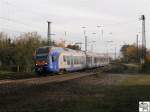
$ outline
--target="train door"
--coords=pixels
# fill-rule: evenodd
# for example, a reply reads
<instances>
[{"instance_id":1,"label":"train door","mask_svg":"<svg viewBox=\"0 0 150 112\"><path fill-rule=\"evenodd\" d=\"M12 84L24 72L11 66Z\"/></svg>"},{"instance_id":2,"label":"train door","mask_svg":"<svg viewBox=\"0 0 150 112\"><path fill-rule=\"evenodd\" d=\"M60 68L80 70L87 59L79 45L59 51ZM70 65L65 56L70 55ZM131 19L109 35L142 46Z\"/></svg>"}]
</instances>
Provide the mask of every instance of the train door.
<instances>
[{"instance_id":1,"label":"train door","mask_svg":"<svg viewBox=\"0 0 150 112\"><path fill-rule=\"evenodd\" d=\"M52 56L52 71L55 72L59 72L59 61L58 63L59 55L57 53L53 53Z\"/></svg>"}]
</instances>

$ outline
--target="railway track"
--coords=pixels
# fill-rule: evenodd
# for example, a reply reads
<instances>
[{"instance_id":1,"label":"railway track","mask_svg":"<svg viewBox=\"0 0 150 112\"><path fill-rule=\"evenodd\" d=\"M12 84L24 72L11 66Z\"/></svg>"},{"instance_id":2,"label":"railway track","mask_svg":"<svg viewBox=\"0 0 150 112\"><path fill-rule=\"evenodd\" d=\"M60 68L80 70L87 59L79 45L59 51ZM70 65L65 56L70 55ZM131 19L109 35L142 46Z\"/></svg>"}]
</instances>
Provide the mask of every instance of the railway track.
<instances>
[{"instance_id":1,"label":"railway track","mask_svg":"<svg viewBox=\"0 0 150 112\"><path fill-rule=\"evenodd\" d=\"M22 84L20 83L25 84L30 84L28 85L37 84L43 84L55 82L61 82L71 80L78 78L84 77L87 76L96 74L96 72L89 70L85 71L87 72L77 72L69 73L61 75L48 76L44 77L39 77L27 79L12 80L2 80L0 81L0 85L9 84Z\"/></svg>"},{"instance_id":2,"label":"railway track","mask_svg":"<svg viewBox=\"0 0 150 112\"><path fill-rule=\"evenodd\" d=\"M67 81L77 79L84 77L85 77L96 74L96 72L90 72L92 71L88 72L90 71L86 72L88 71L84 72L78 72L70 73L62 75L51 76L41 77L27 79L11 80L1 80L0 83L0 94L6 94L17 93L22 91L23 92L28 91L32 88L33 90L33 88L37 88L45 85L50 84L58 83Z\"/></svg>"}]
</instances>

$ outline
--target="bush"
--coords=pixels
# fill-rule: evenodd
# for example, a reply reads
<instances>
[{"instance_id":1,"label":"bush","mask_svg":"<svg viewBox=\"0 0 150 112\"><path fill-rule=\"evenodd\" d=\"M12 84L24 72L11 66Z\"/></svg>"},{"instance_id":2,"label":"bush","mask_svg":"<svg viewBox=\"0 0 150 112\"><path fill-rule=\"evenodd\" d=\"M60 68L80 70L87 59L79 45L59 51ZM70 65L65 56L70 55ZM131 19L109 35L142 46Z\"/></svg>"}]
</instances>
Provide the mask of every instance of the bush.
<instances>
[{"instance_id":1,"label":"bush","mask_svg":"<svg viewBox=\"0 0 150 112\"><path fill-rule=\"evenodd\" d=\"M110 64L104 67L103 71L105 72L114 73L123 73L127 68L125 65L117 63L117 65L115 62L114 64Z\"/></svg>"},{"instance_id":2,"label":"bush","mask_svg":"<svg viewBox=\"0 0 150 112\"><path fill-rule=\"evenodd\" d=\"M110 64L104 67L103 72L112 73L139 73L140 71L140 66L139 66L136 64L130 64L116 63L112 63L114 64Z\"/></svg>"}]
</instances>

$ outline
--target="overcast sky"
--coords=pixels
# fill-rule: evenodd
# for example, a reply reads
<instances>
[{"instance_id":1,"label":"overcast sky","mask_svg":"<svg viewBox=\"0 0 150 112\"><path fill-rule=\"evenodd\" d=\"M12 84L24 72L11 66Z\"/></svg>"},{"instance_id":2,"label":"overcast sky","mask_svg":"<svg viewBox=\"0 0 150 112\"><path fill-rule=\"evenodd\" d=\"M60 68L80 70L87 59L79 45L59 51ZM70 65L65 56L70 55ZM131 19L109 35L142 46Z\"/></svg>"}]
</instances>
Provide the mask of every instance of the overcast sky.
<instances>
[{"instance_id":1,"label":"overcast sky","mask_svg":"<svg viewBox=\"0 0 150 112\"><path fill-rule=\"evenodd\" d=\"M52 33L57 35L51 37L52 39L57 40L63 39L70 42L84 42L83 31L82 27L85 25L89 43L91 41L96 41L94 47L94 51L98 52L102 52L106 51L106 45L112 53L115 47L114 44L119 48L124 42L129 43L134 43L136 40L136 34L141 32L141 21L139 21L140 15L145 14L146 18L147 43L147 46L150 47L149 43L150 43L149 35L150 5L150 0L0 0L0 31L10 32L16 34L20 32L36 31L40 33L44 37L46 37L47 29L47 25L46 21L48 20L52 22ZM101 31L95 26L99 25L103 26L104 33L104 37L102 39ZM105 42L109 40L113 40L113 42L108 45ZM94 35L91 33L97 33ZM89 45L89 51L91 48ZM65 31L67 35L65 36ZM84 45L83 48L84 50Z\"/></svg>"}]
</instances>

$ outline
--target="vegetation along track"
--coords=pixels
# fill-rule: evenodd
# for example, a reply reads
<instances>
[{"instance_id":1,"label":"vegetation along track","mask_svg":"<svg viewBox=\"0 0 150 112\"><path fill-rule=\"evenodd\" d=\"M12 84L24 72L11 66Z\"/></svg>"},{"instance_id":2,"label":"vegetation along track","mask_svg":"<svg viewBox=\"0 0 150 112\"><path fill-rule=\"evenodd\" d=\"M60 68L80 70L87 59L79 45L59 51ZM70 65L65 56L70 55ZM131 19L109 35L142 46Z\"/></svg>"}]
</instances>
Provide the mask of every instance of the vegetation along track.
<instances>
[{"instance_id":1,"label":"vegetation along track","mask_svg":"<svg viewBox=\"0 0 150 112\"><path fill-rule=\"evenodd\" d=\"M97 73L97 70L85 70L87 71L82 72L84 71L78 72L68 73L60 75L49 76L41 77L31 78L27 79L11 80L2 80L0 81L0 85L11 84L24 84L28 85L35 84L43 84L55 82L61 82L71 80L78 78L84 77L86 76L93 75Z\"/></svg>"},{"instance_id":2,"label":"vegetation along track","mask_svg":"<svg viewBox=\"0 0 150 112\"><path fill-rule=\"evenodd\" d=\"M58 83L67 81L75 79L77 79L88 76L97 74L97 72L95 71L88 70L85 72L76 72L70 73L59 75L52 76L40 77L33 78L27 79L11 80L1 80L0 83L0 90L1 88L0 94L4 94L12 92L20 91L24 91L25 89L29 89L31 87L37 87L37 85L41 85L53 83Z\"/></svg>"}]
</instances>

